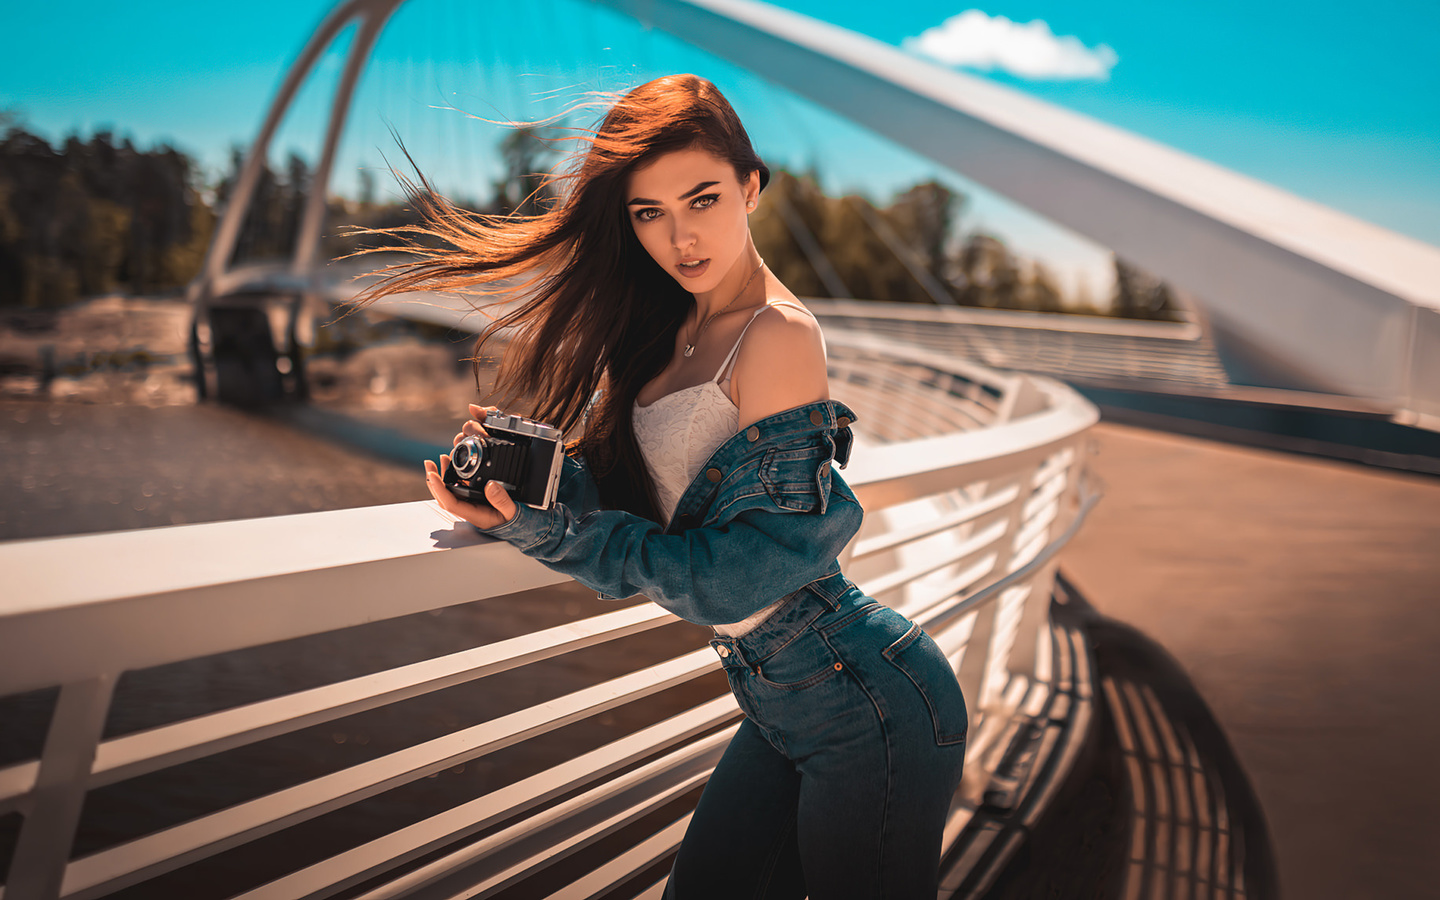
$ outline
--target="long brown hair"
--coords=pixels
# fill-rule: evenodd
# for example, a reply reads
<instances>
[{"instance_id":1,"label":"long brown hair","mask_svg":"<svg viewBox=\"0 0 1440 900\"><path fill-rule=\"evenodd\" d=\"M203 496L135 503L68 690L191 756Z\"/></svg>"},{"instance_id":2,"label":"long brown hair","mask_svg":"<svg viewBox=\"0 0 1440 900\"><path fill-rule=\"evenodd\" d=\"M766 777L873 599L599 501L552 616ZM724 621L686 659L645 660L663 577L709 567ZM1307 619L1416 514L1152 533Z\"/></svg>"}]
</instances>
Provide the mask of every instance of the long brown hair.
<instances>
[{"instance_id":1,"label":"long brown hair","mask_svg":"<svg viewBox=\"0 0 1440 900\"><path fill-rule=\"evenodd\" d=\"M533 401L529 414L569 431L585 416L584 434L570 449L584 455L596 479L603 504L658 520L655 488L633 435L632 408L640 389L664 368L671 356L678 330L695 299L652 259L635 236L627 215L625 194L630 174L663 153L699 147L732 164L741 182L758 170L762 188L769 175L733 108L712 83L693 74L666 76L630 90L611 106L597 129L580 134L583 145L565 173L550 177L560 195L550 208L534 216L477 216L461 210L435 192L421 174L419 185L402 178L425 223L379 232L404 238L413 259L381 269L383 278L360 293L353 302L362 305L387 295L415 290L466 290L510 300L516 307L491 320L477 341L476 366L484 342L502 328L512 331L496 382L508 402L526 394ZM593 394L603 385L603 393L586 411ZM437 240L447 246L438 250L423 245Z\"/></svg>"}]
</instances>

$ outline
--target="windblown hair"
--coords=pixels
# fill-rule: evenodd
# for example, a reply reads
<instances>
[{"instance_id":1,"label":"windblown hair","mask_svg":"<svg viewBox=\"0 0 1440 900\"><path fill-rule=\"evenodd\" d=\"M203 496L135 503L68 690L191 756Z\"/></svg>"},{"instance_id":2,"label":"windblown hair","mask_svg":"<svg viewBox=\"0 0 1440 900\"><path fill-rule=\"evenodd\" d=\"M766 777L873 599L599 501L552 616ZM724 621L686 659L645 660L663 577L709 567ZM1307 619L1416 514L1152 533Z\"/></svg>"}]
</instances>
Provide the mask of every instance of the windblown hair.
<instances>
[{"instance_id":1,"label":"windblown hair","mask_svg":"<svg viewBox=\"0 0 1440 900\"><path fill-rule=\"evenodd\" d=\"M693 74L667 76L632 89L613 103L597 129L580 135L583 145L563 174L551 177L560 198L537 216L478 216L460 209L433 190L422 174L418 185L404 178L409 197L424 217L424 224L372 232L401 238L412 259L380 269L382 277L353 301L360 306L384 296L415 290L462 291L495 297L515 307L492 319L480 335L475 355L478 374L481 346L499 330L511 330L496 382L507 403L526 395L532 402L529 414L569 432L584 418L584 433L569 449L584 455L596 479L604 505L658 520L656 491L633 434L632 407L639 390L668 364L678 330L695 300L643 249L628 218L625 193L630 174L662 154L692 148L703 149L732 164L740 181L758 171L762 188L769 175L733 108L712 83ZM443 250L424 246L439 241Z\"/></svg>"}]
</instances>

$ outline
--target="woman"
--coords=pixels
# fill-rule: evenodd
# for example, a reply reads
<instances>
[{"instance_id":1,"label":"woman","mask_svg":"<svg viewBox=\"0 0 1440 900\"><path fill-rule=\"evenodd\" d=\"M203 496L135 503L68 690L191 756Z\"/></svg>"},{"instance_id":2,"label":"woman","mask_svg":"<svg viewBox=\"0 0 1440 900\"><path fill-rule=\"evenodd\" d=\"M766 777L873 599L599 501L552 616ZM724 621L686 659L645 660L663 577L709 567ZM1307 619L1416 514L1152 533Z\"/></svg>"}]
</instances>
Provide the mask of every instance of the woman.
<instances>
[{"instance_id":1,"label":"woman","mask_svg":"<svg viewBox=\"0 0 1440 900\"><path fill-rule=\"evenodd\" d=\"M714 646L746 717L705 789L673 867L666 897L810 897L814 900L935 897L943 821L960 777L967 721L961 693L945 658L920 628L862 593L842 575L836 558L861 524L862 509L830 463L849 460L851 411L828 397L823 339L815 320L765 267L751 239L747 220L769 175L733 110L711 83L690 74L660 79L630 91L609 110L553 207L539 216L474 220L432 197L425 232L454 247L392 269L368 297L419 287L451 289L525 276L518 308L491 325L516 329L500 373L501 383L530 393L535 417L585 433L569 450L556 505L545 511L517 504L493 481L482 505L460 501L442 483L448 456L426 464L428 486L441 507L609 598L643 594L689 621L715 627ZM486 410L474 405L461 435L482 434Z\"/></svg>"}]
</instances>

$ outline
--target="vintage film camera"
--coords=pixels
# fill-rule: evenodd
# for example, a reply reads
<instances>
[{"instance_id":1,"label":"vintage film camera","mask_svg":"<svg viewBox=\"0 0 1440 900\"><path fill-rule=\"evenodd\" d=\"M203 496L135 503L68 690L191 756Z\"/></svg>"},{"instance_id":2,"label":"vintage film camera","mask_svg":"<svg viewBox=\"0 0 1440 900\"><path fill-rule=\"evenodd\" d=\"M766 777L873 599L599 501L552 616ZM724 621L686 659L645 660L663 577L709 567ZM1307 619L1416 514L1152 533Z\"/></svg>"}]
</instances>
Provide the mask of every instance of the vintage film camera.
<instances>
[{"instance_id":1,"label":"vintage film camera","mask_svg":"<svg viewBox=\"0 0 1440 900\"><path fill-rule=\"evenodd\" d=\"M561 432L552 426L516 416L492 411L482 423L488 436L468 435L450 450L451 464L444 473L444 481L449 490L461 499L484 503L484 489L487 481L499 481L515 501L540 509L548 509L554 502L562 467L563 445Z\"/></svg>"}]
</instances>

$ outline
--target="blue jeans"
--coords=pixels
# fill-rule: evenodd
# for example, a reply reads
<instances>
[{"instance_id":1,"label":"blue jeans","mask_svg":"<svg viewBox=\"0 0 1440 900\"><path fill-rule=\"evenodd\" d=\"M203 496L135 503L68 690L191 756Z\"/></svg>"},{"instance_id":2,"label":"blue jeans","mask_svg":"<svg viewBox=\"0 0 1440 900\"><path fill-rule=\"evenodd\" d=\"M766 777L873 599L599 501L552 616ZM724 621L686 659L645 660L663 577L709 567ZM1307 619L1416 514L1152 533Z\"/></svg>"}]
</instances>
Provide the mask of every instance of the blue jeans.
<instances>
[{"instance_id":1,"label":"blue jeans","mask_svg":"<svg viewBox=\"0 0 1440 900\"><path fill-rule=\"evenodd\" d=\"M929 636L903 616L871 599L838 575L826 580L829 591L800 590L756 629L738 638L717 637L712 643L723 663L733 692L746 717L705 788L676 859L664 896L675 900L777 898L824 900L932 900L936 895L943 823L961 776L968 720L964 701L951 667Z\"/></svg>"}]
</instances>

